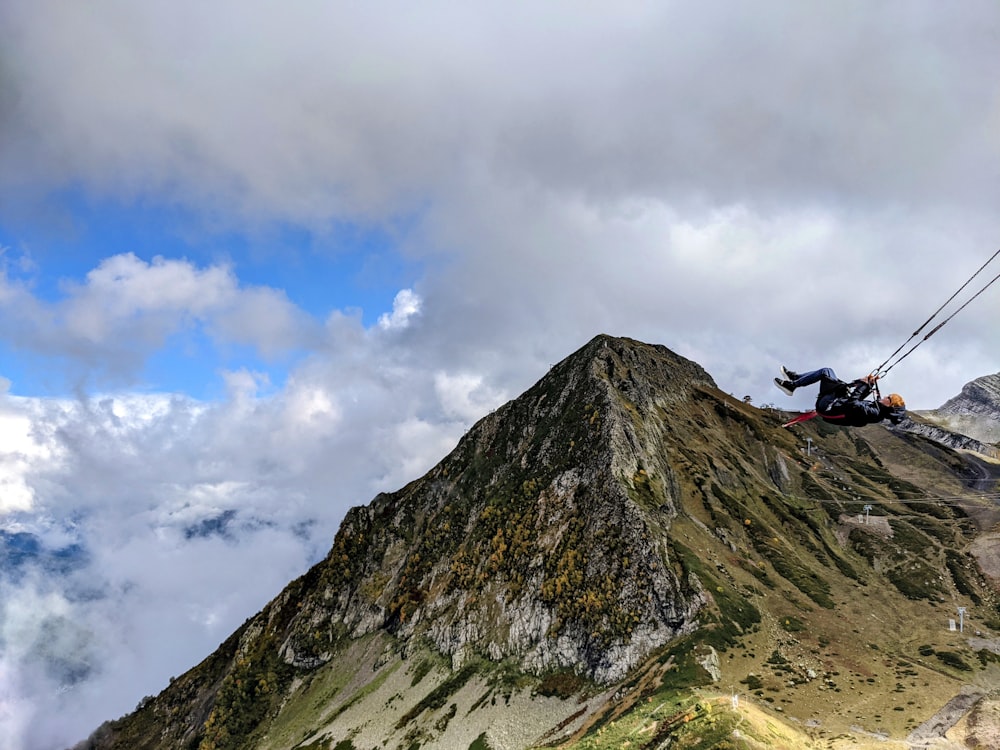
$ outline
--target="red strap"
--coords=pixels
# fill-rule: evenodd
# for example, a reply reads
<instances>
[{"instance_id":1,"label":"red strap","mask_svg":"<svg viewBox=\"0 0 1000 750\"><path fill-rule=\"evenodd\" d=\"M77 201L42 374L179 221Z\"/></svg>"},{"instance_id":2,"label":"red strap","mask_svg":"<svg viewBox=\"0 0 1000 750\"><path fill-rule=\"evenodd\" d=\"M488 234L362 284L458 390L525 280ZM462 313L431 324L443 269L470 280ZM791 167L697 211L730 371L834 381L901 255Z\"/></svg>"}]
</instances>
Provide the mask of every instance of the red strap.
<instances>
[{"instance_id":1,"label":"red strap","mask_svg":"<svg viewBox=\"0 0 1000 750\"><path fill-rule=\"evenodd\" d=\"M783 424L782 427L788 427L795 424L815 418L819 414L815 411L811 411L803 413L789 421Z\"/></svg>"},{"instance_id":2,"label":"red strap","mask_svg":"<svg viewBox=\"0 0 1000 750\"><path fill-rule=\"evenodd\" d=\"M814 410L815 411L805 412L782 425L782 427L788 427L795 424L812 419L818 416L827 420L842 419L847 416L843 414L837 415L831 415L821 414Z\"/></svg>"}]
</instances>

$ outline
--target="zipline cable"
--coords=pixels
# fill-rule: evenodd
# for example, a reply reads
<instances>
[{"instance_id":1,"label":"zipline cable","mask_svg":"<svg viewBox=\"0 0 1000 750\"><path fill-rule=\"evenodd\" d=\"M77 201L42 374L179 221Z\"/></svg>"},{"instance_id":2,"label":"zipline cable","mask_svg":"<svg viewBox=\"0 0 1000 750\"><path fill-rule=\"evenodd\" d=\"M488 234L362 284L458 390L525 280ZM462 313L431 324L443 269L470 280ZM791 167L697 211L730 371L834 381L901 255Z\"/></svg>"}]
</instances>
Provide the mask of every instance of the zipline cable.
<instances>
[{"instance_id":1,"label":"zipline cable","mask_svg":"<svg viewBox=\"0 0 1000 750\"><path fill-rule=\"evenodd\" d=\"M999 278L1000 274L996 276L947 318L928 333L909 350L887 368L886 365L911 341L950 303L995 259L1000 255L999 249L947 300L882 363L871 371L871 375L882 377L917 348L921 344L929 338L954 317L960 311L983 292Z\"/></svg>"},{"instance_id":2,"label":"zipline cable","mask_svg":"<svg viewBox=\"0 0 1000 750\"><path fill-rule=\"evenodd\" d=\"M959 312L995 282L1000 278L1000 274L997 275L953 313L923 337L924 338L916 344L902 356L882 372L882 375L886 374L893 367L904 359L911 353L921 344L953 318Z\"/></svg>"}]
</instances>

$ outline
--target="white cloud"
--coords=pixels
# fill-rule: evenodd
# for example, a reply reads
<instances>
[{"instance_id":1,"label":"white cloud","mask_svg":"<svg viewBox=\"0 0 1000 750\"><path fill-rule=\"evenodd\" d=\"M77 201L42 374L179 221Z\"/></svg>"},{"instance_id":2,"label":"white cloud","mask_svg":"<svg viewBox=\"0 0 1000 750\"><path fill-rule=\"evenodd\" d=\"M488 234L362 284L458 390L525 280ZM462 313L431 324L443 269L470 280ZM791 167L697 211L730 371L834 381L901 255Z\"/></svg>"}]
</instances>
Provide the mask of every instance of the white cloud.
<instances>
[{"instance_id":1,"label":"white cloud","mask_svg":"<svg viewBox=\"0 0 1000 750\"><path fill-rule=\"evenodd\" d=\"M34 506L35 491L25 477L39 465L51 465L57 461L57 453L53 446L40 442L35 435L31 403L0 392L0 517L19 511L30 511Z\"/></svg>"},{"instance_id":2,"label":"white cloud","mask_svg":"<svg viewBox=\"0 0 1000 750\"><path fill-rule=\"evenodd\" d=\"M24 747L24 738L28 730L28 726L35 720L35 710L32 704L31 692L23 687L19 671L14 665L0 658L0 742L4 747L15 748Z\"/></svg>"},{"instance_id":3,"label":"white cloud","mask_svg":"<svg viewBox=\"0 0 1000 750\"><path fill-rule=\"evenodd\" d=\"M821 12L776 1L735 9L727 3L633 3L627 10L553 2L539 5L423 3L419 12L394 2L357 6L310 2L279 10L264 2L121 7L108 1L69 6L56 0L5 3L2 20L9 98L3 128L10 142L2 174L22 191L36 181L83 184L106 194L162 193L219 214L235 211L243 218L325 223L330 217L389 215L468 191L481 176L609 201L635 194L683 202L700 195L715 204L805 202L836 197L854 206L895 201L988 205L998 144L988 123L995 120L996 90L987 70L997 10L988 2L973 2L943 19L935 2L845 3Z\"/></svg>"},{"instance_id":4,"label":"white cloud","mask_svg":"<svg viewBox=\"0 0 1000 750\"><path fill-rule=\"evenodd\" d=\"M128 252L105 259L79 283L68 281L63 285L63 297L52 302L39 300L26 285L0 275L0 309L3 313L0 332L24 351L68 358L86 366L89 371L127 380L136 377L148 357L164 345L170 335L198 325L213 337L217 346L249 345L267 359L320 343L322 326L288 300L284 292L267 287L241 286L229 266L213 265L202 268L189 261L154 257L149 263ZM396 315L401 326L409 312L402 310Z\"/></svg>"},{"instance_id":5,"label":"white cloud","mask_svg":"<svg viewBox=\"0 0 1000 750\"><path fill-rule=\"evenodd\" d=\"M393 462L385 462L386 471L377 478L376 487L381 491L390 492L400 489L412 478L420 476L455 447L456 439L454 435L456 425L449 429L442 429L442 425L428 420L412 417L388 429L380 430L377 434L378 441L393 458Z\"/></svg>"},{"instance_id":6,"label":"white cloud","mask_svg":"<svg viewBox=\"0 0 1000 750\"><path fill-rule=\"evenodd\" d=\"M188 262L157 257L148 263L130 253L107 258L88 274L83 285L67 284L65 300L51 307L43 329L36 333L45 341L61 340L60 346L88 351L92 357L107 359L113 368L117 358L124 356L129 361L141 360L142 354L161 346L167 337L183 326L192 324L236 295L235 280L227 269L216 267L200 270Z\"/></svg>"},{"instance_id":7,"label":"white cloud","mask_svg":"<svg viewBox=\"0 0 1000 750\"><path fill-rule=\"evenodd\" d=\"M230 269L218 266L198 270L189 262L155 256L151 262L144 262L130 252L107 258L86 275L86 283L72 293L69 318L79 310L92 314L101 313L112 319L131 317L137 313L163 311L173 314L198 315L225 304L235 295L237 283Z\"/></svg>"},{"instance_id":8,"label":"white cloud","mask_svg":"<svg viewBox=\"0 0 1000 750\"><path fill-rule=\"evenodd\" d=\"M422 301L419 296L409 289L404 289L397 293L394 299L392 312L383 314L379 317L378 326L384 330L389 330L406 328L409 324L412 317L420 313Z\"/></svg>"},{"instance_id":9,"label":"white cloud","mask_svg":"<svg viewBox=\"0 0 1000 750\"><path fill-rule=\"evenodd\" d=\"M234 296L229 305L221 307L209 318L209 328L220 342L246 344L255 347L267 358L275 358L286 352L318 346L321 336L321 327L319 323L298 308L289 300L284 292L266 287L256 287L242 290L239 294Z\"/></svg>"},{"instance_id":10,"label":"white cloud","mask_svg":"<svg viewBox=\"0 0 1000 750\"><path fill-rule=\"evenodd\" d=\"M330 434L335 430L342 416L342 412L331 393L319 386L302 383L293 380L289 385L283 397L285 401L285 411L284 428L286 432L302 431L317 435Z\"/></svg>"},{"instance_id":11,"label":"white cloud","mask_svg":"<svg viewBox=\"0 0 1000 750\"><path fill-rule=\"evenodd\" d=\"M223 374L228 394L220 402L201 402L178 395L101 394L81 401L3 397L3 418L18 429L5 431L2 455L10 479L30 495L30 502L8 507L0 517L0 530L33 535L41 546L37 561L25 566L26 579L7 581L8 595L0 598L0 618L19 639L0 642L0 665L11 700L5 701L0 736L18 737L15 745L30 750L76 742L103 721L131 710L141 696L157 692L175 675L197 662L246 618L327 551L346 508L369 501L378 491L395 490L433 465L452 448L466 425L474 399L490 399L492 392L474 379L449 380L385 347L383 335L346 335L336 356L318 355L304 362L278 390L269 385L266 375L244 369ZM46 653L33 652L27 641L41 621L26 619L24 602L47 603L34 608L39 617L64 617L78 625ZM69 692L59 691L69 653L79 651L80 638L86 639L86 664ZM85 551L63 572L45 568L54 551L79 543Z\"/></svg>"},{"instance_id":12,"label":"white cloud","mask_svg":"<svg viewBox=\"0 0 1000 750\"><path fill-rule=\"evenodd\" d=\"M446 416L468 423L476 421L488 411L502 404L507 400L502 392L492 389L487 385L483 376L469 373L450 374L446 372L437 372L434 377L435 392Z\"/></svg>"}]
</instances>

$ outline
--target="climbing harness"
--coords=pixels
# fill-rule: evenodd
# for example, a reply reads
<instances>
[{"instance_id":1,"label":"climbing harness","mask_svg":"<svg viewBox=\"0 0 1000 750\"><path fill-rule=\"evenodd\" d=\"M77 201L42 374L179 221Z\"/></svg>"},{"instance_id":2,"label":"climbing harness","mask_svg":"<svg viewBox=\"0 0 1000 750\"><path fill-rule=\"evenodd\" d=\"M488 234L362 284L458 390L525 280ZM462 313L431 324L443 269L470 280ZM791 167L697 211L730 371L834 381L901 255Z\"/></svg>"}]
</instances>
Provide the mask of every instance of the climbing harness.
<instances>
[{"instance_id":1,"label":"climbing harness","mask_svg":"<svg viewBox=\"0 0 1000 750\"><path fill-rule=\"evenodd\" d=\"M880 365L871 371L870 375L879 378L883 377L896 365L908 356L921 344L928 339L989 287L1000 278L1000 272L995 276L956 310L931 330L920 340L901 356L890 364L889 363L901 351L950 303L995 259L1000 255L999 249L991 257L902 344ZM878 394L877 381L873 388L877 398Z\"/></svg>"}]
</instances>

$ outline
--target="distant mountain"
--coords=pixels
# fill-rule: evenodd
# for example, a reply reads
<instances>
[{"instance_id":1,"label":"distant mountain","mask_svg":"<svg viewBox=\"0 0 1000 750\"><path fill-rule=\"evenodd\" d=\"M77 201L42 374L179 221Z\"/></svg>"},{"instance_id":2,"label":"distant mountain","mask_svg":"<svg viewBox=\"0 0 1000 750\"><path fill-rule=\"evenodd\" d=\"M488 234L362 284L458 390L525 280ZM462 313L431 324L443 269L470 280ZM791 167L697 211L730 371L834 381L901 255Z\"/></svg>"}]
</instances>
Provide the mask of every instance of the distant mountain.
<instances>
[{"instance_id":1,"label":"distant mountain","mask_svg":"<svg viewBox=\"0 0 1000 750\"><path fill-rule=\"evenodd\" d=\"M960 394L949 400L938 409L918 412L930 424L952 433L965 436L987 447L979 450L1000 457L997 447L1000 442L1000 373L981 377L965 385Z\"/></svg>"},{"instance_id":2,"label":"distant mountain","mask_svg":"<svg viewBox=\"0 0 1000 750\"><path fill-rule=\"evenodd\" d=\"M992 464L906 430L874 426L852 430L813 420L789 431L780 427L787 414L751 406L721 392L703 368L663 347L600 335L549 371L533 388L476 423L454 450L425 476L348 513L325 560L295 581L205 660L128 716L104 724L78 748L367 750L371 748L492 750L549 746L589 748L856 747L857 738L931 736L949 721L933 718L948 705L968 737L985 737L991 701L977 686L1000 669L1000 615L994 566L1000 543L990 535L1000 513L987 495L999 475ZM963 606L962 632L947 628Z\"/></svg>"},{"instance_id":3,"label":"distant mountain","mask_svg":"<svg viewBox=\"0 0 1000 750\"><path fill-rule=\"evenodd\" d=\"M21 643L21 658L34 665L64 690L87 678L93 671L90 637L85 628L67 617L59 614L47 614L36 619L36 631L18 632L17 625L0 628L0 651L6 645L6 638L22 639L30 635L30 643ZM28 577L40 573L46 576L66 576L88 563L89 555L82 545L74 543L53 548L35 534L24 531L0 530L0 585L9 584L18 585ZM0 620L0 626L7 624Z\"/></svg>"},{"instance_id":4,"label":"distant mountain","mask_svg":"<svg viewBox=\"0 0 1000 750\"><path fill-rule=\"evenodd\" d=\"M11 531L0 529L0 579L18 580L32 567L40 568L51 574L64 574L83 565L88 559L86 549L81 545L76 543L53 549L45 545L37 535L22 531Z\"/></svg>"}]
</instances>

